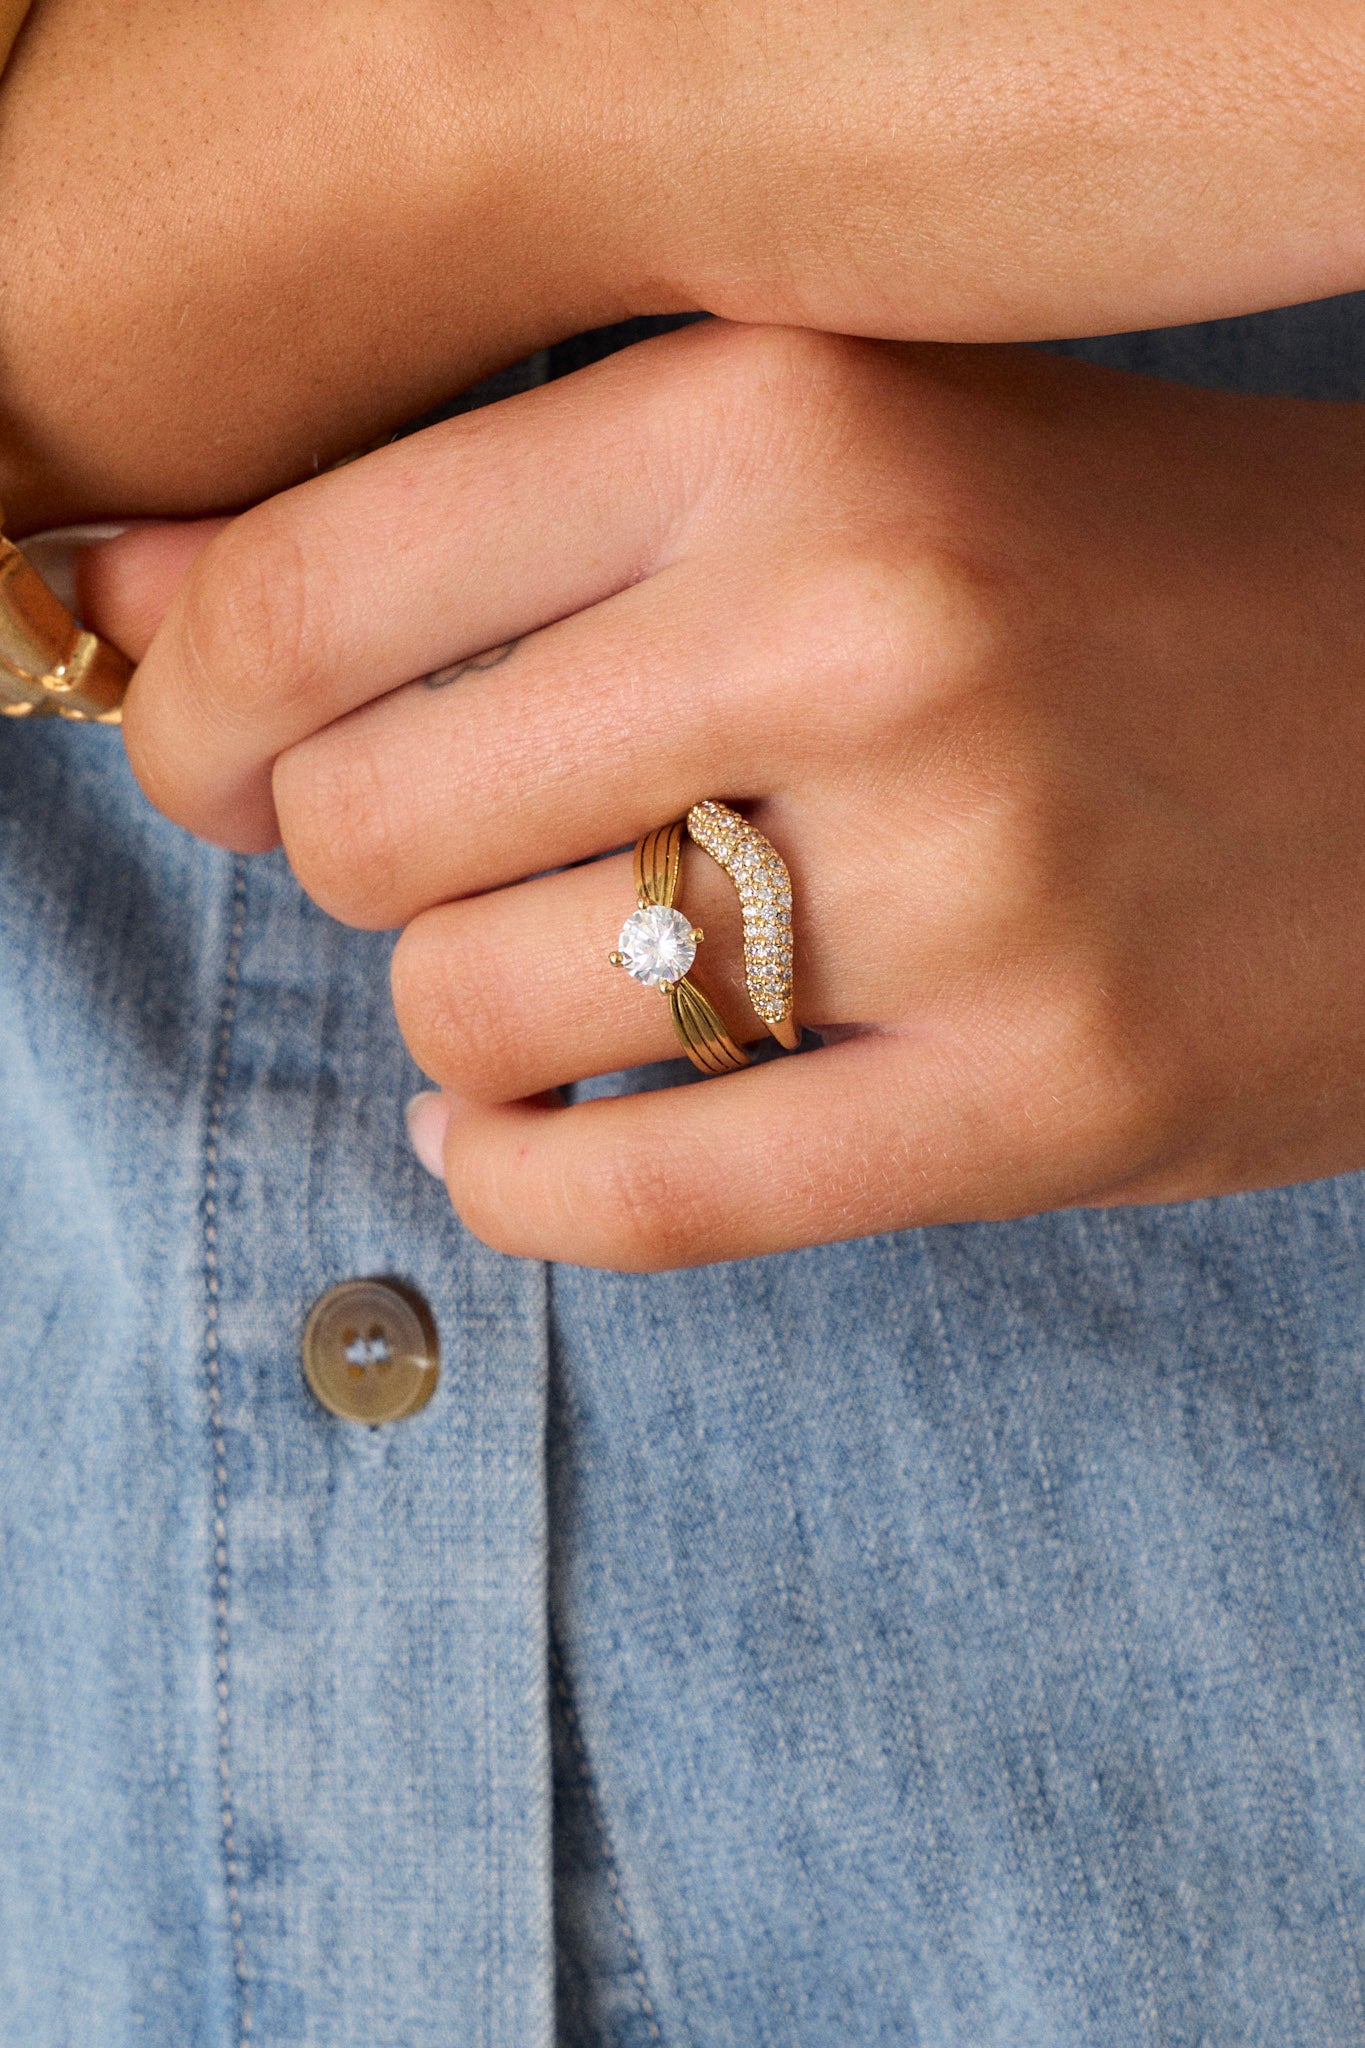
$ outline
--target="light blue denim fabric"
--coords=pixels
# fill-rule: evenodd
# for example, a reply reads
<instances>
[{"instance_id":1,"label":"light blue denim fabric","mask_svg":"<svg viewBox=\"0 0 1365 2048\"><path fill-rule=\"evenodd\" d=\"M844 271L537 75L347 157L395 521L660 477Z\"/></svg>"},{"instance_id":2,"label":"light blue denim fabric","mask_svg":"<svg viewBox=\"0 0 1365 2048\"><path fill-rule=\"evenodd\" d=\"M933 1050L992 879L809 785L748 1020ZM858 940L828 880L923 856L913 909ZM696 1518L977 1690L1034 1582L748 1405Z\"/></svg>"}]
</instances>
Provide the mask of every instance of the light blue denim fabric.
<instances>
[{"instance_id":1,"label":"light blue denim fabric","mask_svg":"<svg viewBox=\"0 0 1365 2048\"><path fill-rule=\"evenodd\" d=\"M0 754L0 2042L7 2048L848 2048L1359 2048L1365 2029L1365 1180L1158 1210L926 1232L686 1275L634 1279L506 1262L467 1238L407 1151L400 1111L416 1082L387 1008L387 939L342 931L304 901L278 857L244 863L193 844L142 804L112 733L3 726ZM445 1346L441 1390L415 1419L372 1433L325 1415L301 1380L297 1338L313 1298L344 1277L400 1274L431 1301ZM1355 301L1218 329L1098 345L1094 352L1236 383L1365 395L1365 306Z\"/></svg>"}]
</instances>

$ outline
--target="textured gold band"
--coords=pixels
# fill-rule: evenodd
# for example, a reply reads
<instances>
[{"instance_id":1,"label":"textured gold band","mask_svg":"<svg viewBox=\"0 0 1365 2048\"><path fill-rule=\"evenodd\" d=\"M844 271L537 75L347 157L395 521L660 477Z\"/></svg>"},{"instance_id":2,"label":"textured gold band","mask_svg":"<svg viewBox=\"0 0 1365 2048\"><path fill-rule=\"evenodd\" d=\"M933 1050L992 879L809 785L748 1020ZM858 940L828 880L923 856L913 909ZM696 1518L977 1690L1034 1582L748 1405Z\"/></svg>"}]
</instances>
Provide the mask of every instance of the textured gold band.
<instances>
[{"instance_id":1,"label":"textured gold band","mask_svg":"<svg viewBox=\"0 0 1365 2048\"><path fill-rule=\"evenodd\" d=\"M692 807L687 818L688 835L728 873L739 895L743 920L746 986L753 1008L773 1037L787 1049L797 1049L801 1035L793 1015L793 952L791 883L787 867L767 838L737 812L718 801L706 800Z\"/></svg>"},{"instance_id":2,"label":"textured gold band","mask_svg":"<svg viewBox=\"0 0 1365 2048\"><path fill-rule=\"evenodd\" d=\"M680 875L683 828L681 822L676 822L645 834L636 845L634 860L637 899L641 908L654 903L673 909Z\"/></svg>"},{"instance_id":3,"label":"textured gold band","mask_svg":"<svg viewBox=\"0 0 1365 2048\"><path fill-rule=\"evenodd\" d=\"M735 1042L709 1000L685 973L672 981L662 984L675 1030L687 1058L702 1072L713 1077L738 1071L752 1064L747 1053ZM679 880L684 831L682 820L645 834L635 848L635 877L639 910L656 906L673 911ZM613 964L623 964L621 954L612 954ZM691 938L699 944L702 934L694 931Z\"/></svg>"},{"instance_id":4,"label":"textured gold band","mask_svg":"<svg viewBox=\"0 0 1365 2048\"><path fill-rule=\"evenodd\" d=\"M120 723L123 699L135 665L109 643L84 630L15 545L0 533L0 715L16 718L55 715L74 722Z\"/></svg>"}]
</instances>

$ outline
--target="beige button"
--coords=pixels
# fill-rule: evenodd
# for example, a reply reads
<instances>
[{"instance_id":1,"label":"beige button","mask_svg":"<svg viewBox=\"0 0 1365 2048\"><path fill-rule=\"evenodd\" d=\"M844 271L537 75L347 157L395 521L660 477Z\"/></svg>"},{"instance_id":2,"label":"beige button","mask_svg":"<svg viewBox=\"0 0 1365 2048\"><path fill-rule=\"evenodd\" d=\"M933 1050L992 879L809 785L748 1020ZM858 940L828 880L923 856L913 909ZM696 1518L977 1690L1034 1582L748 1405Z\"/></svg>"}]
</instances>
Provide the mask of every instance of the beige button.
<instances>
[{"instance_id":1,"label":"beige button","mask_svg":"<svg viewBox=\"0 0 1365 2048\"><path fill-rule=\"evenodd\" d=\"M302 1339L303 1374L322 1406L343 1419L374 1425L396 1421L416 1413L430 1400L439 1379L439 1340L427 1305L416 1292L392 1281L369 1279L346 1281L322 1295L311 1310Z\"/></svg>"}]
</instances>

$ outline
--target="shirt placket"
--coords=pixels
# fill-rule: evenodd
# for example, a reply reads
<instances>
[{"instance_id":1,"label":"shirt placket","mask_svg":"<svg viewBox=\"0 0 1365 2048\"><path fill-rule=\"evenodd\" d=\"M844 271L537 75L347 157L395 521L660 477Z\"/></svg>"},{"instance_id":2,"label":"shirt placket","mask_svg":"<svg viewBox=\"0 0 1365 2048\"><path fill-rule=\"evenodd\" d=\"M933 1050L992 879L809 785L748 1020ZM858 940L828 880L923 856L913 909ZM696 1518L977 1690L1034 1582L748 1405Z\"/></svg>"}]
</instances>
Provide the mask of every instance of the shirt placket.
<instances>
[{"instance_id":1,"label":"shirt placket","mask_svg":"<svg viewBox=\"0 0 1365 2048\"><path fill-rule=\"evenodd\" d=\"M388 1000L388 939L341 930L304 900L280 860L231 864L232 901L205 1129L202 1216L203 1662L205 1829L215 1840L209 1918L220 1926L226 2041L351 2046L549 2048L552 2020L545 1620L544 1409L547 1296L542 1268L489 1253L460 1230L441 1190L418 1169L403 1136L402 1103L419 1081L397 1037ZM355 1421L321 1403L304 1372L303 1337L318 1301L361 1280L400 1290L427 1313L441 1358L435 1394L386 1422ZM341 1407L349 1381L391 1369L391 1341L342 1321Z\"/></svg>"}]
</instances>

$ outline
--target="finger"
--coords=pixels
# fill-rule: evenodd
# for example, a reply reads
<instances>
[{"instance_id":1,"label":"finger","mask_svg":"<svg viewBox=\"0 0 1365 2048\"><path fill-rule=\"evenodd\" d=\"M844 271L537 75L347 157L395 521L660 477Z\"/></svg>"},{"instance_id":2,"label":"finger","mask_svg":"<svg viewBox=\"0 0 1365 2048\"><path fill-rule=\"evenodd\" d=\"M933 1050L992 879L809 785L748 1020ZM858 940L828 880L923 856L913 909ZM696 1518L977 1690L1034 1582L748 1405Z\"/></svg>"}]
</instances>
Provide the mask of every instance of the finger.
<instances>
[{"instance_id":1,"label":"finger","mask_svg":"<svg viewBox=\"0 0 1365 2048\"><path fill-rule=\"evenodd\" d=\"M378 928L404 924L430 904L501 886L545 868L583 860L634 839L709 794L741 795L768 787L779 762L787 779L801 772L798 705L816 726L808 701L827 693L829 666L850 661L846 642L832 646L809 596L778 563L768 576L699 557L467 667L447 687L402 689L330 726L279 757L273 780L279 823L294 871L314 900L343 921Z\"/></svg>"},{"instance_id":2,"label":"finger","mask_svg":"<svg viewBox=\"0 0 1365 2048\"><path fill-rule=\"evenodd\" d=\"M229 522L222 518L137 525L115 539L80 547L73 552L74 608L81 622L113 643L135 661L142 660L169 608L179 585L199 555Z\"/></svg>"},{"instance_id":3,"label":"finger","mask_svg":"<svg viewBox=\"0 0 1365 2048\"><path fill-rule=\"evenodd\" d=\"M124 728L132 763L149 796L170 816L213 839L246 851L277 839L268 770L277 754L371 697L577 611L655 572L681 546L688 514L715 456L735 436L712 392L727 332L706 326L664 336L557 383L441 424L251 510L219 536L188 576L130 691Z\"/></svg>"},{"instance_id":4,"label":"finger","mask_svg":"<svg viewBox=\"0 0 1365 2048\"><path fill-rule=\"evenodd\" d=\"M420 1069L439 1084L472 1099L505 1103L587 1077L682 1055L663 992L643 986L609 961L623 920L635 906L633 858L625 855L430 911L410 925L397 942L392 969L395 1006L401 1031ZM691 977L715 1005L734 1037L745 1043L766 1035L748 1000L743 976L741 919L733 884L716 863L692 849L685 857L678 904L703 932Z\"/></svg>"},{"instance_id":5,"label":"finger","mask_svg":"<svg viewBox=\"0 0 1365 2048\"><path fill-rule=\"evenodd\" d=\"M1085 1154L1040 1143L1025 1114L958 1059L947 1038L924 1038L911 1052L903 1038L868 1036L693 1087L562 1107L530 1102L490 1108L450 1098L443 1161L451 1200L465 1224L489 1245L513 1255L628 1271L662 1270L774 1252L924 1223L1017 1214L1078 1198Z\"/></svg>"}]
</instances>

